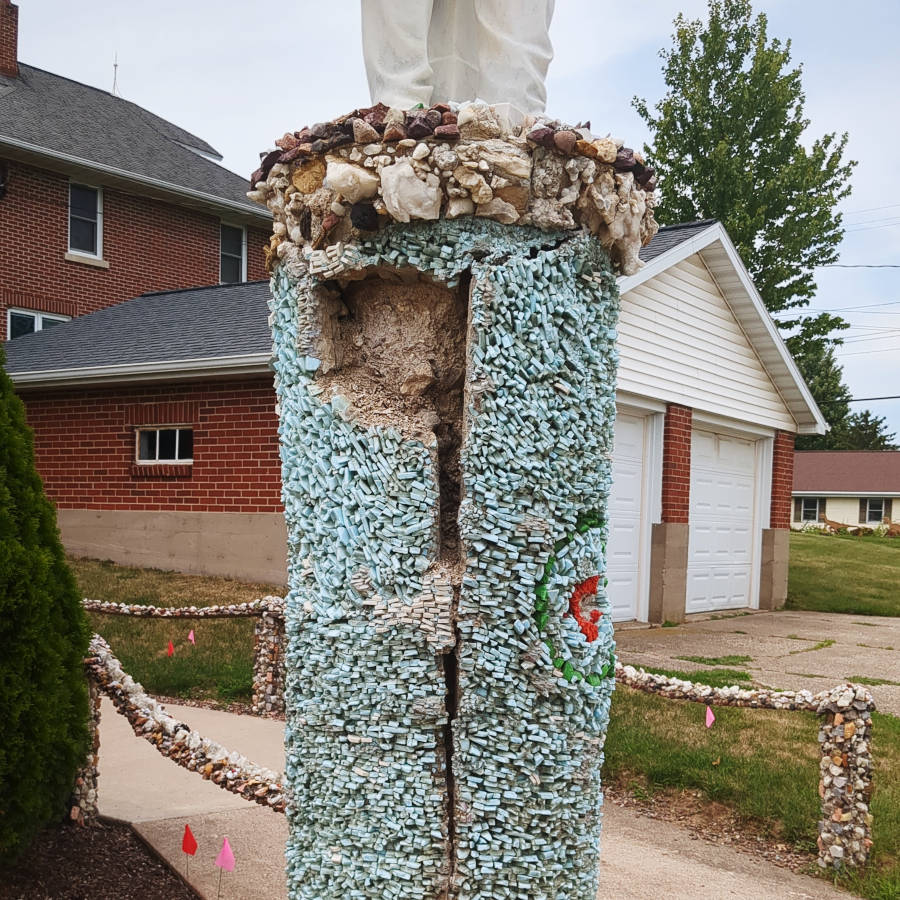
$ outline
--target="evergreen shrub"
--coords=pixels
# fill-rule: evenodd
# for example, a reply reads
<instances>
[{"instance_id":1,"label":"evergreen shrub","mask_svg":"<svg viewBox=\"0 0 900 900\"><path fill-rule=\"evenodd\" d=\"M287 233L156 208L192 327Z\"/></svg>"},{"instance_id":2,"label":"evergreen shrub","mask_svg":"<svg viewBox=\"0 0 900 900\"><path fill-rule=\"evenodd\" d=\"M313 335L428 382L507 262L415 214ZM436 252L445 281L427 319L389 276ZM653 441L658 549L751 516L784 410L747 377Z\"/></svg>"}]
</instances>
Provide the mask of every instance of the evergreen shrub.
<instances>
[{"instance_id":1,"label":"evergreen shrub","mask_svg":"<svg viewBox=\"0 0 900 900\"><path fill-rule=\"evenodd\" d=\"M88 697L83 665L89 639L89 630L74 578L67 567L56 524L56 512L44 494L41 480L35 468L31 432L26 424L24 408L4 370L5 358L0 344L0 862L12 862L43 826L64 816L78 767L83 763L88 747Z\"/></svg>"}]
</instances>

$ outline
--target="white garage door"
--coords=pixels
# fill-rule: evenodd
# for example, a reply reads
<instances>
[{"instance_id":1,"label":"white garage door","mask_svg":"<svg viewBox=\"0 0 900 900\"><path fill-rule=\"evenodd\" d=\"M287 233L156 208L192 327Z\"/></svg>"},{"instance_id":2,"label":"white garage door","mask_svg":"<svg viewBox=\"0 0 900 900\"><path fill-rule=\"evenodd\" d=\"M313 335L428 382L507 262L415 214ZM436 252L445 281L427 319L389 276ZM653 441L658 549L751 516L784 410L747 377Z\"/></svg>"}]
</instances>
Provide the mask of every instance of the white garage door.
<instances>
[{"instance_id":1,"label":"white garage door","mask_svg":"<svg viewBox=\"0 0 900 900\"><path fill-rule=\"evenodd\" d=\"M686 612L691 613L750 606L754 539L754 500L756 492L756 442L695 429L692 438L691 461L690 517Z\"/></svg>"},{"instance_id":2,"label":"white garage door","mask_svg":"<svg viewBox=\"0 0 900 900\"><path fill-rule=\"evenodd\" d=\"M641 587L640 568L642 541L642 521L644 470L645 418L619 413L616 419L613 458L613 484L608 510L610 534L607 546L607 567L608 589L614 621L634 620L638 614Z\"/></svg>"}]
</instances>

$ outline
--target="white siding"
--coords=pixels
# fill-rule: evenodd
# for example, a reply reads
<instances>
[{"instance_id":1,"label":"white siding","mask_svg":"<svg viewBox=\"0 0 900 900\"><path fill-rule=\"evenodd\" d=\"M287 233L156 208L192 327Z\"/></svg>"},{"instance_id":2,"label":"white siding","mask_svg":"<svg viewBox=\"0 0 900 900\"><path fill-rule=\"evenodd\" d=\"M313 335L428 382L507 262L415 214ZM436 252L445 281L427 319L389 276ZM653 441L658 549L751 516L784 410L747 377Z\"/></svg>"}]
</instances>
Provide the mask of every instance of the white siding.
<instances>
[{"instance_id":1,"label":"white siding","mask_svg":"<svg viewBox=\"0 0 900 900\"><path fill-rule=\"evenodd\" d=\"M825 514L829 520L850 526L859 525L859 504L860 498L856 496L826 496L826 507ZM892 505L892 521L897 522L900 517L900 498L894 497ZM792 498L792 524L798 526L811 523L803 523L796 520L793 508L794 501Z\"/></svg>"},{"instance_id":2,"label":"white siding","mask_svg":"<svg viewBox=\"0 0 900 900\"><path fill-rule=\"evenodd\" d=\"M797 425L700 258L696 254L630 290L622 298L619 332L620 364L617 389L647 397L680 404L757 425L794 431Z\"/></svg>"}]
</instances>

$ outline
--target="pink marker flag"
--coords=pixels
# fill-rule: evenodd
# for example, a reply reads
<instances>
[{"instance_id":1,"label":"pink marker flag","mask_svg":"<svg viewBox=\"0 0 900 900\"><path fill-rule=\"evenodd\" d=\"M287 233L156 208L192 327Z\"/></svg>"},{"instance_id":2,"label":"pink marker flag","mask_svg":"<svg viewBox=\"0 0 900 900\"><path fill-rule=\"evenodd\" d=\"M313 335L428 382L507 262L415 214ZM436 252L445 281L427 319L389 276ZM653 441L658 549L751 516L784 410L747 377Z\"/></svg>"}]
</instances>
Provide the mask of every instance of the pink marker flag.
<instances>
[{"instance_id":1,"label":"pink marker flag","mask_svg":"<svg viewBox=\"0 0 900 900\"><path fill-rule=\"evenodd\" d=\"M221 869L230 872L234 870L235 864L235 859L227 837L225 837L222 848L215 861L215 865Z\"/></svg>"},{"instance_id":2,"label":"pink marker flag","mask_svg":"<svg viewBox=\"0 0 900 900\"><path fill-rule=\"evenodd\" d=\"M167 652L167 656L171 658L174 654L174 646L172 641L170 640L168 643Z\"/></svg>"},{"instance_id":3,"label":"pink marker flag","mask_svg":"<svg viewBox=\"0 0 900 900\"><path fill-rule=\"evenodd\" d=\"M707 728L711 727L715 721L715 717L713 712L709 704L706 709L706 718L705 723Z\"/></svg>"},{"instance_id":4,"label":"pink marker flag","mask_svg":"<svg viewBox=\"0 0 900 900\"><path fill-rule=\"evenodd\" d=\"M195 636L194 631L195 630L191 629L188 635L188 639L192 645L195 645Z\"/></svg>"}]
</instances>

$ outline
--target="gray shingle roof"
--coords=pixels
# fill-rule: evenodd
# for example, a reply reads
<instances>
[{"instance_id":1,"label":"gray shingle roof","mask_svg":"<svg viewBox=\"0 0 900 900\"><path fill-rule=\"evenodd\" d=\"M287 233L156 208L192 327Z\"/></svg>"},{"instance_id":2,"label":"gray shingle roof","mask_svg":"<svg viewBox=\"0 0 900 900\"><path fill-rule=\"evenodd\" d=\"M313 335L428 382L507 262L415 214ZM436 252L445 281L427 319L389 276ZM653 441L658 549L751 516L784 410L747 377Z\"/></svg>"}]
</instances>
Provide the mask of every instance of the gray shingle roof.
<instances>
[{"instance_id":1,"label":"gray shingle roof","mask_svg":"<svg viewBox=\"0 0 900 900\"><path fill-rule=\"evenodd\" d=\"M707 219L661 227L657 234L647 246L642 248L640 252L640 259L647 262L675 247L712 225L716 223L717 219Z\"/></svg>"},{"instance_id":2,"label":"gray shingle roof","mask_svg":"<svg viewBox=\"0 0 900 900\"><path fill-rule=\"evenodd\" d=\"M148 178L207 195L212 201L218 199L241 204L257 217L265 212L246 198L246 180L198 153L204 153L220 159L221 155L205 141L133 103L96 88L20 63L18 78L0 75L0 146L9 141L23 142L51 153L63 153L82 161L90 167L112 168L142 178Z\"/></svg>"},{"instance_id":3,"label":"gray shingle roof","mask_svg":"<svg viewBox=\"0 0 900 900\"><path fill-rule=\"evenodd\" d=\"M149 293L117 305L74 319L70 322L7 342L4 348L7 355L6 371L11 374L51 370L72 370L96 367L224 357L267 352L271 350L267 303L270 296L268 280L165 292Z\"/></svg>"}]
</instances>

